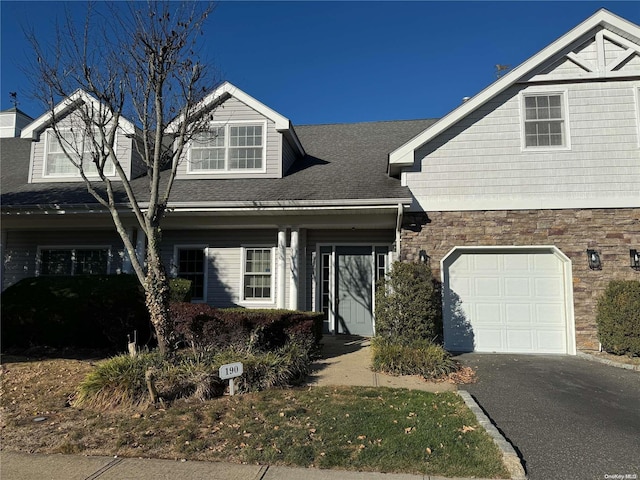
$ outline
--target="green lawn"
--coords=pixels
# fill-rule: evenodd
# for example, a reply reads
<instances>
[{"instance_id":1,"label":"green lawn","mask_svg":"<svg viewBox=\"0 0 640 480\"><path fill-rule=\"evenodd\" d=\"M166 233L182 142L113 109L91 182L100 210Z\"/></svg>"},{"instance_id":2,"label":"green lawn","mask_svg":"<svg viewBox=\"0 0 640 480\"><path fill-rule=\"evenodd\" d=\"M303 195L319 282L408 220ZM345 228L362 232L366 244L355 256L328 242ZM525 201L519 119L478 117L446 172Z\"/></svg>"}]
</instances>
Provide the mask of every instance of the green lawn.
<instances>
[{"instance_id":1,"label":"green lawn","mask_svg":"<svg viewBox=\"0 0 640 480\"><path fill-rule=\"evenodd\" d=\"M450 476L508 477L501 461L501 456L490 437L476 423L476 419L455 393L434 394L425 392L382 388L352 387L316 387L308 390L274 390L199 403L192 402L177 404L166 410L125 418L109 427L119 432L118 449L134 445L139 452L147 449L151 452L170 442L174 456L191 459L228 461L280 465L372 471L416 473Z\"/></svg>"}]
</instances>

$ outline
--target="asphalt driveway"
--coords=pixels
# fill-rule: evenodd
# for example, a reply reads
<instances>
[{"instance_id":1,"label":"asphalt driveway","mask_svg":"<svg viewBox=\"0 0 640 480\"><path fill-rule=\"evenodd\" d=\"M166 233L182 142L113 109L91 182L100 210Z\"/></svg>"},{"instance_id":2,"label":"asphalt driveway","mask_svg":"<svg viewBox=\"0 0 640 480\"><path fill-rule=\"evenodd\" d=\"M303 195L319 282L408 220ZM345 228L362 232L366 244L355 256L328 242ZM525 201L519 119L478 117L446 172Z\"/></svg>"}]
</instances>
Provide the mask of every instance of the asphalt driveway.
<instances>
[{"instance_id":1,"label":"asphalt driveway","mask_svg":"<svg viewBox=\"0 0 640 480\"><path fill-rule=\"evenodd\" d=\"M477 368L477 382L464 387L476 400L521 456L529 478L533 480L564 479L600 479L613 478L640 479L640 373L591 362L577 357L476 354L464 354L457 358L465 364Z\"/></svg>"}]
</instances>

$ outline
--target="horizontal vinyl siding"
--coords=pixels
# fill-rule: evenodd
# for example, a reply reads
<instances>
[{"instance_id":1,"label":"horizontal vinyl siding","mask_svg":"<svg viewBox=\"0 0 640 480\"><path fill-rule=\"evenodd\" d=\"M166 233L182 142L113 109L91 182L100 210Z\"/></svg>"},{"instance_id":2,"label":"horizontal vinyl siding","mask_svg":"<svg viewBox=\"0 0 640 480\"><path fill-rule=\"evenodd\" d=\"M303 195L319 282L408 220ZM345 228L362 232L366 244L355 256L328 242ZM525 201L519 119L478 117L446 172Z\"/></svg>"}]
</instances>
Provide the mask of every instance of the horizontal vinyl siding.
<instances>
[{"instance_id":1,"label":"horizontal vinyl siding","mask_svg":"<svg viewBox=\"0 0 640 480\"><path fill-rule=\"evenodd\" d=\"M47 137L46 130L40 133L38 140L33 142L30 178L31 183L70 182L83 182L82 178L78 176L68 177L44 177L45 147ZM132 140L123 135L118 135L116 142L116 153L122 167L125 172L129 173L131 164L131 157L133 152L132 145ZM73 124L68 118L60 122L60 128L65 128ZM111 178L116 180L120 179L116 172ZM95 180L99 181L97 175Z\"/></svg>"},{"instance_id":2,"label":"horizontal vinyl siding","mask_svg":"<svg viewBox=\"0 0 640 480\"><path fill-rule=\"evenodd\" d=\"M219 122L224 125L227 122L262 122L266 121L266 172L248 172L244 173L240 170L223 173L203 173L201 174L187 173L188 165L188 149L186 149L178 167L177 176L190 179L202 178L206 179L211 178L279 178L281 175L280 133L275 130L275 123L267 119L259 113L240 101L234 98L230 98L214 111L213 116L213 122Z\"/></svg>"},{"instance_id":3,"label":"horizontal vinyl siding","mask_svg":"<svg viewBox=\"0 0 640 480\"><path fill-rule=\"evenodd\" d=\"M277 280L277 269L274 261L274 281L273 302L263 302L259 304L252 302L243 302L241 289L242 261L242 246L251 246L275 247L277 239L277 230L207 230L178 232L165 230L163 235L162 254L163 261L168 271L175 265L174 250L175 245L202 245L208 247L207 266L207 303L220 308L237 306L256 307L275 307Z\"/></svg>"},{"instance_id":4,"label":"horizontal vinyl siding","mask_svg":"<svg viewBox=\"0 0 640 480\"><path fill-rule=\"evenodd\" d=\"M121 270L122 266L123 247L121 239L115 231L30 231L26 232L14 231L8 231L6 248L3 253L5 257L4 266L3 289L22 279L35 276L38 246L95 246L110 245L112 255L109 273L114 274Z\"/></svg>"},{"instance_id":5,"label":"horizontal vinyl siding","mask_svg":"<svg viewBox=\"0 0 640 480\"><path fill-rule=\"evenodd\" d=\"M447 210L447 204L455 205L455 209L487 209L490 205L482 202L490 198L494 209L496 202L502 202L505 209L510 207L510 202L516 202L519 208L562 207L563 202L603 202L614 201L640 203L640 167L638 142L637 105L633 90L640 86L640 81L611 81L560 85L556 91L567 93L570 150L522 150L520 104L520 90L535 92L542 91L530 87L514 86L415 152L414 171L406 173L405 181L417 199L418 206L425 210Z\"/></svg>"}]
</instances>

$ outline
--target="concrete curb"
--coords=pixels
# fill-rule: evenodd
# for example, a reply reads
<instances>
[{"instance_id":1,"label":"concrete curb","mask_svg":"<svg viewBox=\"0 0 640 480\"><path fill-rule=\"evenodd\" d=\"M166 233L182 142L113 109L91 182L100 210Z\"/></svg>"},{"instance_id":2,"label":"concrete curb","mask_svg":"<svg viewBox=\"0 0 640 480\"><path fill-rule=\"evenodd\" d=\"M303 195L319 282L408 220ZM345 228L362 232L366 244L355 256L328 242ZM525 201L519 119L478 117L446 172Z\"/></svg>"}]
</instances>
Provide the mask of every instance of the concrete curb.
<instances>
[{"instance_id":1,"label":"concrete curb","mask_svg":"<svg viewBox=\"0 0 640 480\"><path fill-rule=\"evenodd\" d=\"M510 443L503 437L498 430L489 419L470 394L464 390L458 390L457 393L463 399L467 406L475 415L479 423L493 439L502 454L504 463L509 473L512 480L527 480L526 474L519 457Z\"/></svg>"},{"instance_id":2,"label":"concrete curb","mask_svg":"<svg viewBox=\"0 0 640 480\"><path fill-rule=\"evenodd\" d=\"M640 372L640 365L631 365L613 361L609 359L597 357L597 356L582 352L577 352L577 356L586 360L604 364L615 367Z\"/></svg>"}]
</instances>

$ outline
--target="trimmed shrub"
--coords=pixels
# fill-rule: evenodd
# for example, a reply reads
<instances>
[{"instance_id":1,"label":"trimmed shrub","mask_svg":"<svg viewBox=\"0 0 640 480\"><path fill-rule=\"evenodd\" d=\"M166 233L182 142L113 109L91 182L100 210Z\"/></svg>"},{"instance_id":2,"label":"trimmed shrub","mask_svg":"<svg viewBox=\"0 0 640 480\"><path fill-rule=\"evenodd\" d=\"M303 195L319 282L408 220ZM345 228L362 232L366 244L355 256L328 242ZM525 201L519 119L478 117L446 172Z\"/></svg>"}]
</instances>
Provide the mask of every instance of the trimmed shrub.
<instances>
[{"instance_id":1,"label":"trimmed shrub","mask_svg":"<svg viewBox=\"0 0 640 480\"><path fill-rule=\"evenodd\" d=\"M376 335L401 345L410 345L417 340L438 341L442 338L442 309L440 284L433 277L430 268L425 264L395 262L387 277L380 280L377 286L376 295Z\"/></svg>"},{"instance_id":2,"label":"trimmed shrub","mask_svg":"<svg viewBox=\"0 0 640 480\"><path fill-rule=\"evenodd\" d=\"M273 351L283 347L294 337L298 343L314 346L321 340L323 314L315 312L300 312L284 310L217 309L206 305L177 303L170 306L176 332L181 341L197 350L226 348L231 345L241 349L247 346L253 350Z\"/></svg>"},{"instance_id":3,"label":"trimmed shrub","mask_svg":"<svg viewBox=\"0 0 640 480\"><path fill-rule=\"evenodd\" d=\"M179 278L169 278L170 296L170 303L181 302L191 302L191 287L192 281L187 279Z\"/></svg>"},{"instance_id":4,"label":"trimmed shrub","mask_svg":"<svg viewBox=\"0 0 640 480\"><path fill-rule=\"evenodd\" d=\"M606 290L598 301L596 321L598 326L598 335L603 348L607 352L618 355L640 356L640 281L629 281L615 280L610 282Z\"/></svg>"},{"instance_id":5,"label":"trimmed shrub","mask_svg":"<svg viewBox=\"0 0 640 480\"><path fill-rule=\"evenodd\" d=\"M399 344L380 337L374 337L372 341L373 360L372 365L373 370L398 375L419 375L428 380L436 379L455 371L459 368L457 363L444 348L429 341L425 340L416 341L411 344Z\"/></svg>"},{"instance_id":6,"label":"trimmed shrub","mask_svg":"<svg viewBox=\"0 0 640 480\"><path fill-rule=\"evenodd\" d=\"M36 346L108 349L112 351L126 350L127 336L137 330L139 340L151 339L152 332L143 291L136 277L131 275L91 276L38 277L24 279L4 291L0 298L2 318L2 348L23 348Z\"/></svg>"}]
</instances>

